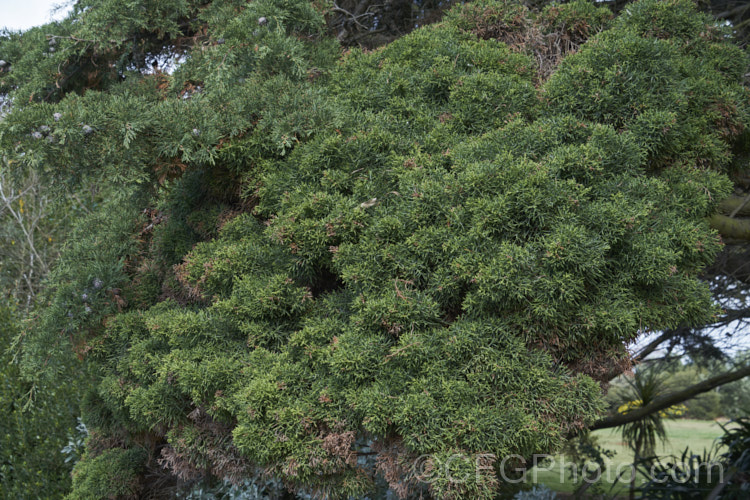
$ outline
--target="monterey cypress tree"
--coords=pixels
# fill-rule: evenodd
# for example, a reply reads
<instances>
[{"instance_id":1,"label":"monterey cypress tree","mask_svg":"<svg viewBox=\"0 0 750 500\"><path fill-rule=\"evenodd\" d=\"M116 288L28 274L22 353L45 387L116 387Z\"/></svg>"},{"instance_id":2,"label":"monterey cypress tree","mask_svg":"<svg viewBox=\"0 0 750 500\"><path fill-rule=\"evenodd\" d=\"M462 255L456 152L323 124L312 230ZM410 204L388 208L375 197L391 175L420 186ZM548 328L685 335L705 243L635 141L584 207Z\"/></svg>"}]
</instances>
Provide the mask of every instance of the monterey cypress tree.
<instances>
[{"instance_id":1,"label":"monterey cypress tree","mask_svg":"<svg viewBox=\"0 0 750 500\"><path fill-rule=\"evenodd\" d=\"M325 30L326 3L297 0L178 0L160 1L79 0L67 20L0 37L0 90L10 109L0 122L0 149L10 164L35 169L57 196L94 185L101 199L79 222L49 278L23 340L25 370L49 379L74 367L95 387L83 397L83 420L91 431L85 455L74 470L72 499L149 496L200 478L275 480L320 499L365 495L384 483L402 497L423 491L437 498L493 498L531 455L558 450L566 437L590 425L601 412L603 385L630 366L627 345L639 332L707 322L716 312L708 288L696 278L722 245L706 220L730 190L735 150L748 144L747 54L731 43L726 31L685 0L641 0L613 19L607 9L581 0L531 12L517 2L477 1L453 8L441 20L375 50L343 49Z\"/></svg>"}]
</instances>

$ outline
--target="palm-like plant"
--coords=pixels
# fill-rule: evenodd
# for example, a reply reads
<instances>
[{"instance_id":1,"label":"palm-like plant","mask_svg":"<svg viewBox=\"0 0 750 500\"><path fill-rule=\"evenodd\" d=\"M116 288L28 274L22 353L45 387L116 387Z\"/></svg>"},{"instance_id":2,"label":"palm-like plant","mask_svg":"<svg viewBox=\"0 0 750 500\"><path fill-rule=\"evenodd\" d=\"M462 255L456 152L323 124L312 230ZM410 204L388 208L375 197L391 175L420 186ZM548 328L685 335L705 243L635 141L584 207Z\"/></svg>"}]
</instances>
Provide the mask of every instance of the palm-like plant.
<instances>
[{"instance_id":1,"label":"palm-like plant","mask_svg":"<svg viewBox=\"0 0 750 500\"><path fill-rule=\"evenodd\" d=\"M623 441L634 451L634 465L630 479L630 499L634 499L635 483L635 464L653 457L655 453L657 441L665 442L666 435L663 420L673 414L668 410L649 414L641 419L623 425L621 429ZM657 398L662 395L665 387L663 378L656 369L642 369L635 372L635 375L627 380L629 387L626 403L618 408L620 412L625 413L635 408L647 405Z\"/></svg>"}]
</instances>

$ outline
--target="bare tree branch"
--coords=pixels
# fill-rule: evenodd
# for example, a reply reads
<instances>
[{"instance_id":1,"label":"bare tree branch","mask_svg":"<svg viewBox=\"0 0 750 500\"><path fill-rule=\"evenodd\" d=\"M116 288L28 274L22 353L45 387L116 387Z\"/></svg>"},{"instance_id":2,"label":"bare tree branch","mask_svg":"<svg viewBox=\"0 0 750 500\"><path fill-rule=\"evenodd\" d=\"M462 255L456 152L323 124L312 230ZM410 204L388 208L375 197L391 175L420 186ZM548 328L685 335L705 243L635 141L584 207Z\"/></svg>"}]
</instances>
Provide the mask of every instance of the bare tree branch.
<instances>
[{"instance_id":1,"label":"bare tree branch","mask_svg":"<svg viewBox=\"0 0 750 500\"><path fill-rule=\"evenodd\" d=\"M634 409L623 414L619 414L605 418L600 420L590 427L590 430L602 429L615 427L639 420L644 417L669 407L687 400L720 386L743 378L750 375L750 365L715 376L676 392L660 397L643 407Z\"/></svg>"},{"instance_id":2,"label":"bare tree branch","mask_svg":"<svg viewBox=\"0 0 750 500\"><path fill-rule=\"evenodd\" d=\"M657 349L659 346L671 338L673 333L672 331L667 330L658 337L642 348L638 353L633 356L634 360L642 360Z\"/></svg>"}]
</instances>

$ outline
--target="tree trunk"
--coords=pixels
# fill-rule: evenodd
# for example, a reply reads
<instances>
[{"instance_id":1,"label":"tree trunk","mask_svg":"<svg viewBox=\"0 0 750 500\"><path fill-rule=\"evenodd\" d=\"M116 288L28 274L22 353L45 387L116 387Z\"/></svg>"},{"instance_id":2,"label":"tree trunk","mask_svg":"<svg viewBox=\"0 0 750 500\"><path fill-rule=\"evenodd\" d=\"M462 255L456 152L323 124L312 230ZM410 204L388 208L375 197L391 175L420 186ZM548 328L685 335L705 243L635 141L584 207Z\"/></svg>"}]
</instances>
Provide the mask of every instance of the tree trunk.
<instances>
[{"instance_id":1,"label":"tree trunk","mask_svg":"<svg viewBox=\"0 0 750 500\"><path fill-rule=\"evenodd\" d=\"M710 226L718 231L723 237L738 240L750 240L750 220L744 219L735 219L725 215L717 214L713 214L709 219Z\"/></svg>"}]
</instances>

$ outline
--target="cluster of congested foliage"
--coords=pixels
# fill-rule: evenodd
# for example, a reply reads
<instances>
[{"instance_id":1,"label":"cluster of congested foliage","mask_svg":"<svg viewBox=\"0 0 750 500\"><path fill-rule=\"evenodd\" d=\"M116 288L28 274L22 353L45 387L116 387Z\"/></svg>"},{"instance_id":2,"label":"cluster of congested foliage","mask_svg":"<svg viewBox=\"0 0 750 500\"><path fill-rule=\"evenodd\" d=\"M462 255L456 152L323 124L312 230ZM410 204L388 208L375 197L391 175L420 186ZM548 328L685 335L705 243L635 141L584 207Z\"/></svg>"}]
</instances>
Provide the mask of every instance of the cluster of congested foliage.
<instances>
[{"instance_id":1,"label":"cluster of congested foliage","mask_svg":"<svg viewBox=\"0 0 750 500\"><path fill-rule=\"evenodd\" d=\"M686 0L641 0L619 16L582 0L533 12L514 2L478 1L455 7L443 19L375 51L346 50L325 34L324 6L300 0L135 1L80 0L67 20L0 39L0 90L13 105L0 124L1 154L44 175L53 191L103 182L103 202L77 225L49 281L35 321L24 337L25 369L51 378L77 364L97 385L84 397L83 419L91 431L85 456L74 469L72 498L137 497L208 476L239 482L262 476L323 499L371 493L382 482L402 497L425 491L436 498L493 498L525 457L557 450L568 435L589 425L602 408L601 385L629 366L626 344L641 330L704 323L715 313L708 288L695 278L722 245L705 220L729 191L734 149L748 142L747 55L729 41L725 31Z\"/></svg>"}]
</instances>

